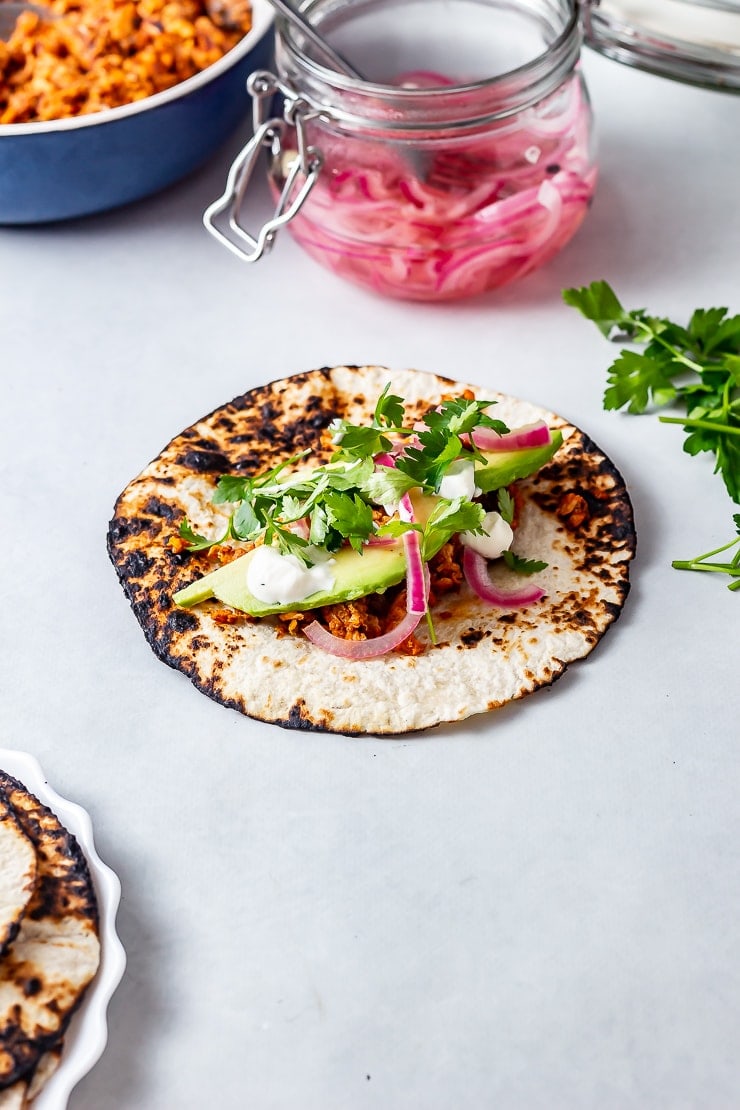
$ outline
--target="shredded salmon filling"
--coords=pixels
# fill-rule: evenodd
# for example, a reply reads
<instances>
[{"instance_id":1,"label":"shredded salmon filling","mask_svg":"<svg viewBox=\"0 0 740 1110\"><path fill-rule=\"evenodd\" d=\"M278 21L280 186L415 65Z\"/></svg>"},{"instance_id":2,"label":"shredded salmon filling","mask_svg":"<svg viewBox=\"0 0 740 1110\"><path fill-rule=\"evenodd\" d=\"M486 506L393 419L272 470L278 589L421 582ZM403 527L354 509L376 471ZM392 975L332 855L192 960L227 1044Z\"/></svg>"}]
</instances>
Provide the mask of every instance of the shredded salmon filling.
<instances>
[{"instance_id":1,"label":"shredded salmon filling","mask_svg":"<svg viewBox=\"0 0 740 1110\"><path fill-rule=\"evenodd\" d=\"M299 634L303 624L317 618L334 636L349 640L365 640L379 636L399 624L406 614L406 590L403 585L388 589L384 594L374 594L351 601L338 603L309 611L278 614L278 628L281 633ZM443 546L436 556L429 562L430 582L429 604L433 605L443 594L456 590L463 580L460 540L456 537ZM403 654L415 656L424 653L425 645L412 634L394 650Z\"/></svg>"},{"instance_id":2,"label":"shredded salmon filling","mask_svg":"<svg viewBox=\"0 0 740 1110\"><path fill-rule=\"evenodd\" d=\"M22 12L8 41L0 41L0 124L46 121L89 114L131 103L172 87L215 63L250 30L253 16L247 0L169 0L47 0L52 18L41 18L33 11Z\"/></svg>"}]
</instances>

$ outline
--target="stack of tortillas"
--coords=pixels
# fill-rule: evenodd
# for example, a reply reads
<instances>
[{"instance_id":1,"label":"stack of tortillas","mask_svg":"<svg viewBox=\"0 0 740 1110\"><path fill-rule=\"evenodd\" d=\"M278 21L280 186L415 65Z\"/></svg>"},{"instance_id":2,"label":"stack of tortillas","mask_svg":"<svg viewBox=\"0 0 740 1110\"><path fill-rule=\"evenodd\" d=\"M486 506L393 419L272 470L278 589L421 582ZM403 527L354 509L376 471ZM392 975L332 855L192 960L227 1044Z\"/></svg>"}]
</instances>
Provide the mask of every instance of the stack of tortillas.
<instances>
[{"instance_id":1,"label":"stack of tortillas","mask_svg":"<svg viewBox=\"0 0 740 1110\"><path fill-rule=\"evenodd\" d=\"M30 1105L60 1061L65 1030L98 968L100 953L97 903L89 870L79 844L52 813L18 781L0 770L0 1110L19 1110Z\"/></svg>"}]
</instances>

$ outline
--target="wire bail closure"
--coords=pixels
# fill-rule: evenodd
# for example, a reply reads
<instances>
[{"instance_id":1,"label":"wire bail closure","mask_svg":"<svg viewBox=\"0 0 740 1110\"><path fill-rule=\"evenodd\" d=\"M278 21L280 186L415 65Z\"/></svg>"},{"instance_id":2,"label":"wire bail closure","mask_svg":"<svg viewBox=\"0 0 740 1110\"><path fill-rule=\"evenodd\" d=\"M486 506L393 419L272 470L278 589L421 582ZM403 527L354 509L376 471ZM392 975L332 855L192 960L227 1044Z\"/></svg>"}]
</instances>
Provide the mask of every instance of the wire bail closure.
<instances>
[{"instance_id":1,"label":"wire bail closure","mask_svg":"<svg viewBox=\"0 0 740 1110\"><path fill-rule=\"evenodd\" d=\"M315 184L323 164L321 152L307 143L305 123L318 115L290 86L282 82L271 71L261 70L251 74L247 82L247 89L252 99L253 137L235 158L228 173L224 193L205 210L202 220L206 230L240 260L251 263L257 261L272 248L278 230L297 215ZM287 174L273 214L262 226L255 237L240 221L240 209L263 148L269 148L271 159L291 156ZM270 102L277 93L283 96L283 116L268 116ZM297 151L283 149L284 136L289 127L295 130Z\"/></svg>"}]
</instances>

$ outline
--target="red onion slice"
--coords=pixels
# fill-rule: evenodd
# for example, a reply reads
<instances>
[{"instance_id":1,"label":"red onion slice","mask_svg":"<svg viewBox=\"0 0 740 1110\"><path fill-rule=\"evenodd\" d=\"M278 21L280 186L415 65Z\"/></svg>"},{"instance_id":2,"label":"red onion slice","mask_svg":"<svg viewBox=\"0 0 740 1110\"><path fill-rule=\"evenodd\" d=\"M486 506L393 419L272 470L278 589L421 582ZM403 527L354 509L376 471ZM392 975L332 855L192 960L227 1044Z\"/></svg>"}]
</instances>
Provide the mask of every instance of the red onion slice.
<instances>
[{"instance_id":1,"label":"red onion slice","mask_svg":"<svg viewBox=\"0 0 740 1110\"><path fill-rule=\"evenodd\" d=\"M403 534L402 538L405 550L407 566L407 610L412 613L422 615L427 611L428 596L419 533L415 530L411 530ZM405 493L399 501L399 515L400 519L410 523L414 523L415 517L412 503L409 494Z\"/></svg>"},{"instance_id":2,"label":"red onion slice","mask_svg":"<svg viewBox=\"0 0 740 1110\"><path fill-rule=\"evenodd\" d=\"M536 603L545 595L545 590L536 585L532 584L510 592L501 590L492 583L488 571L488 562L484 557L468 547L465 547L463 557L463 569L467 582L478 597L492 605L503 608L517 608Z\"/></svg>"},{"instance_id":3,"label":"red onion slice","mask_svg":"<svg viewBox=\"0 0 740 1110\"><path fill-rule=\"evenodd\" d=\"M501 435L491 428L481 427L474 429L471 434L474 444L482 450L515 450L546 445L550 443L552 438L550 430L547 424L540 420L513 430L506 434Z\"/></svg>"},{"instance_id":4,"label":"red onion slice","mask_svg":"<svg viewBox=\"0 0 740 1110\"><path fill-rule=\"evenodd\" d=\"M421 619L422 613L408 612L402 621L390 631L378 637L365 640L349 640L338 637L329 632L317 621L312 622L304 630L307 638L315 645L328 653L341 658L362 661L386 654L398 646L414 632Z\"/></svg>"}]
</instances>

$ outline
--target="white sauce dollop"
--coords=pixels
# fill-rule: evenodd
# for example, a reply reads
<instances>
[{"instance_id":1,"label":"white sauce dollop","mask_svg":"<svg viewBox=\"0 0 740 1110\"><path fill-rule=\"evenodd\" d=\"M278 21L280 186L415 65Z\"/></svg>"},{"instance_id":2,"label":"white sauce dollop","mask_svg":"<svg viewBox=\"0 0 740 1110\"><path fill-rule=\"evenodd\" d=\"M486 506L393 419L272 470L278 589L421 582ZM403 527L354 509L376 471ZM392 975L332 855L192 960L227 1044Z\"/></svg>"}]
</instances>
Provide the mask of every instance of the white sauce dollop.
<instances>
[{"instance_id":1,"label":"white sauce dollop","mask_svg":"<svg viewBox=\"0 0 740 1110\"><path fill-rule=\"evenodd\" d=\"M460 459L451 463L447 469L442 479L438 490L439 496L451 500L461 497L472 500L476 494L475 475L475 465L472 460Z\"/></svg>"},{"instance_id":2,"label":"white sauce dollop","mask_svg":"<svg viewBox=\"0 0 740 1110\"><path fill-rule=\"evenodd\" d=\"M275 547L263 545L255 549L247 569L247 587L252 596L263 603L273 605L299 602L316 593L332 590L334 583L334 576L330 570L333 560L307 568L294 554L282 555Z\"/></svg>"},{"instance_id":3,"label":"white sauce dollop","mask_svg":"<svg viewBox=\"0 0 740 1110\"><path fill-rule=\"evenodd\" d=\"M461 534L461 542L489 560L499 558L504 551L508 550L513 540L513 531L510 525L501 517L500 513L493 511L485 514L481 525L486 534L482 535L467 531Z\"/></svg>"}]
</instances>

